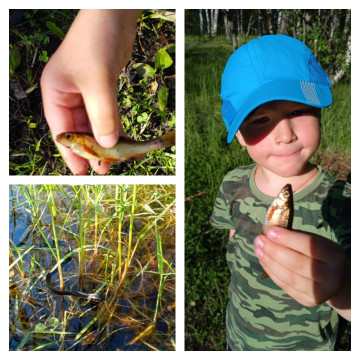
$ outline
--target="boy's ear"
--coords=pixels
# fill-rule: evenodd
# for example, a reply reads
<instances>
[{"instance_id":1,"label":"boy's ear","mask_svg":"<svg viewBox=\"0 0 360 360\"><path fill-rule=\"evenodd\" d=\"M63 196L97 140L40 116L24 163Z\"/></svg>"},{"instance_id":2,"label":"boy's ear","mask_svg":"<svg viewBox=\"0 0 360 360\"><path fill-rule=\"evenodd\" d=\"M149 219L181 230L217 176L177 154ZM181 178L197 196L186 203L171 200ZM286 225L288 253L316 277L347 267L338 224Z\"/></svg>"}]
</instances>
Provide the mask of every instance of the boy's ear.
<instances>
[{"instance_id":1,"label":"boy's ear","mask_svg":"<svg viewBox=\"0 0 360 360\"><path fill-rule=\"evenodd\" d=\"M246 143L240 131L241 130L237 130L236 135L236 137L239 142L242 146L246 147Z\"/></svg>"}]
</instances>

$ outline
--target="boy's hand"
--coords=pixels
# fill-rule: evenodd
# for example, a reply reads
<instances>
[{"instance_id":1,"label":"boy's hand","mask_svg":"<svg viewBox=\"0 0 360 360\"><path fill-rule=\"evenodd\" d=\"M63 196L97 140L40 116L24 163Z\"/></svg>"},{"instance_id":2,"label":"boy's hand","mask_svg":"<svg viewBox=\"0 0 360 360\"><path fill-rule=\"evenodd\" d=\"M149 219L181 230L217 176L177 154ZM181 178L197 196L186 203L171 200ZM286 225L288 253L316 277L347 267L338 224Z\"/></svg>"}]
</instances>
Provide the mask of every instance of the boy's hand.
<instances>
[{"instance_id":1,"label":"boy's hand","mask_svg":"<svg viewBox=\"0 0 360 360\"><path fill-rule=\"evenodd\" d=\"M346 258L344 250L337 244L318 235L271 226L266 235L258 235L255 240L256 247L255 252L267 274L271 277L273 281L293 298L304 306L314 306L326 302L335 309L338 313L346 318L350 317L350 263Z\"/></svg>"},{"instance_id":2,"label":"boy's hand","mask_svg":"<svg viewBox=\"0 0 360 360\"><path fill-rule=\"evenodd\" d=\"M120 135L124 135L119 117L116 93L117 80L121 70L126 64L130 57L136 33L136 22L141 10L94 10L80 10L63 42L45 67L41 79L41 87L45 116L54 139L59 133L72 131L81 132L92 132L99 143L105 147L110 147L116 144ZM57 143L59 149L73 174L87 174L88 161L79 157L63 146ZM106 163L99 164L95 161L89 161L91 165L97 173L104 174L109 171L110 166Z\"/></svg>"}]
</instances>

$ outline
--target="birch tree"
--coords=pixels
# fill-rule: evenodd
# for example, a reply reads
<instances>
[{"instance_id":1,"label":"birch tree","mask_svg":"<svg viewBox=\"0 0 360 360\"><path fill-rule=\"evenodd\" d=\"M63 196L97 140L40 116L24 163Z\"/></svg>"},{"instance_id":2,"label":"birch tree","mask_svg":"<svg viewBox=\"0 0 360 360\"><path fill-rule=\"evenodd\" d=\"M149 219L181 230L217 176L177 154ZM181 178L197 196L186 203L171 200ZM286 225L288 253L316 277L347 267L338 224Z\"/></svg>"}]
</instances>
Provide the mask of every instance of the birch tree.
<instances>
[{"instance_id":1,"label":"birch tree","mask_svg":"<svg viewBox=\"0 0 360 360\"><path fill-rule=\"evenodd\" d=\"M200 31L200 35L203 35L204 31L204 21L202 11L202 9L199 9L199 19Z\"/></svg>"},{"instance_id":2,"label":"birch tree","mask_svg":"<svg viewBox=\"0 0 360 360\"><path fill-rule=\"evenodd\" d=\"M210 11L211 23L211 36L214 37L217 35L218 19L219 9L212 9L208 11Z\"/></svg>"}]
</instances>

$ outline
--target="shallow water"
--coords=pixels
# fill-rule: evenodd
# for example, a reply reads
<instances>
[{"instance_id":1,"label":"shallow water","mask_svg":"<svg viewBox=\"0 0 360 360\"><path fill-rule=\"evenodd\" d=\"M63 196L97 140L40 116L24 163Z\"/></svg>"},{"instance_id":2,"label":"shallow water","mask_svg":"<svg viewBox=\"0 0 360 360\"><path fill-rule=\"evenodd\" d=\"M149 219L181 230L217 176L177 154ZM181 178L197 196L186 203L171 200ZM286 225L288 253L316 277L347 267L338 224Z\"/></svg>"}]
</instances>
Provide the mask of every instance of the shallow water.
<instances>
[{"instance_id":1,"label":"shallow water","mask_svg":"<svg viewBox=\"0 0 360 360\"><path fill-rule=\"evenodd\" d=\"M21 254L22 262L18 261L10 270L10 296L9 300L10 350L174 350L175 336L175 225L174 206L165 211L167 205L174 203L175 195L174 186L166 186L159 189L154 185L140 186L136 196L131 243L130 234L132 195L131 187L126 189L129 201L115 202L119 197L115 186L109 185L97 192L88 188L78 197L77 208L72 201L77 197L79 187L64 186L45 191L43 186L27 188L32 197L24 198L24 188L12 185L9 190L10 208L9 224L10 250L10 265L15 263ZM45 283L45 275L56 264L54 230L60 241L60 258L69 253L66 243L74 250L70 261L62 269L66 289L79 289L86 292L98 292L107 300L97 306L89 305L86 300L53 294ZM118 238L119 224L118 212L121 205L125 208L121 231L121 255L123 267L129 248L134 254L122 283L119 288L118 264L119 244ZM163 259L163 286L159 294L160 281L156 229L160 235ZM49 196L51 192L56 204L56 216L52 217ZM52 283L60 289L58 272L56 268L52 277ZM134 342L137 337L150 327L150 332ZM81 255L80 241L86 250ZM95 253L95 241L99 248Z\"/></svg>"}]
</instances>

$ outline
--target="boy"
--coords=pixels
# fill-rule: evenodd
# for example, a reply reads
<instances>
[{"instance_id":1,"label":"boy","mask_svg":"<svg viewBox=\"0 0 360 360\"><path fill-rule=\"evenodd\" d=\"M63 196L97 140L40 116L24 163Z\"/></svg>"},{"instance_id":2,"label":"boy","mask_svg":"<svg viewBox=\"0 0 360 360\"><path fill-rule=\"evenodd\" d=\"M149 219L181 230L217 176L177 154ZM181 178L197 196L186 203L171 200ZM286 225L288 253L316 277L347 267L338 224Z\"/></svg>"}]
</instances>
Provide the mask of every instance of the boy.
<instances>
[{"instance_id":1,"label":"boy","mask_svg":"<svg viewBox=\"0 0 360 360\"><path fill-rule=\"evenodd\" d=\"M235 169L226 175L220 187L210 221L215 228L230 229L227 259L231 274L226 321L228 346L230 350L334 350L339 319L338 314L350 321L350 187L347 183L334 180L318 166L312 165L309 161L320 143L320 109L332 104L331 85L328 77L306 45L296 39L282 35L268 35L252 41L238 49L229 59L223 74L221 96L223 101L222 113L228 132L229 144L235 136L241 145L246 147L255 164ZM262 228L267 208L286 183L292 184L294 196L294 216L291 230L272 226L262 235ZM260 279L264 271L270 276L265 279Z\"/></svg>"}]
</instances>

